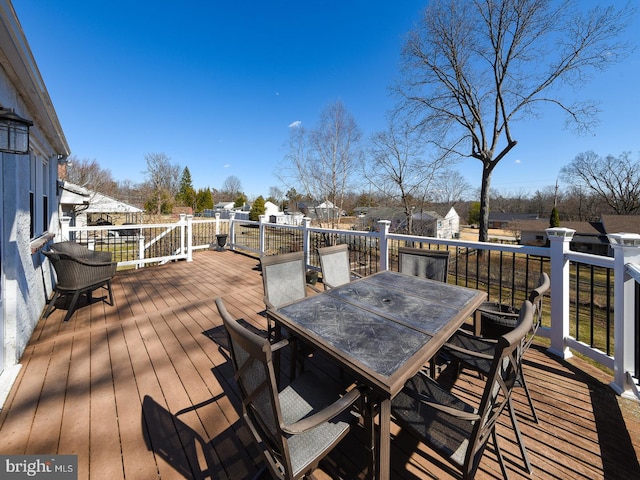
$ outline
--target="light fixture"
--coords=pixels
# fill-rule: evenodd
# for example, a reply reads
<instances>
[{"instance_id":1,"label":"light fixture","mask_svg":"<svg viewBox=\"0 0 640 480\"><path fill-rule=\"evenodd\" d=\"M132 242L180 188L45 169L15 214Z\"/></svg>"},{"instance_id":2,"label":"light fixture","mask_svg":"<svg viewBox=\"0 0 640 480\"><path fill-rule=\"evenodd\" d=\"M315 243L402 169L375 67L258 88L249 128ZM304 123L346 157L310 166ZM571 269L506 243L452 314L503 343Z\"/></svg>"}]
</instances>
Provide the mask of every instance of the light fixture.
<instances>
[{"instance_id":1,"label":"light fixture","mask_svg":"<svg viewBox=\"0 0 640 480\"><path fill-rule=\"evenodd\" d=\"M0 106L0 152L15 154L26 154L29 150L29 129L33 124L33 122L25 119L16 114L13 109L7 109Z\"/></svg>"}]
</instances>

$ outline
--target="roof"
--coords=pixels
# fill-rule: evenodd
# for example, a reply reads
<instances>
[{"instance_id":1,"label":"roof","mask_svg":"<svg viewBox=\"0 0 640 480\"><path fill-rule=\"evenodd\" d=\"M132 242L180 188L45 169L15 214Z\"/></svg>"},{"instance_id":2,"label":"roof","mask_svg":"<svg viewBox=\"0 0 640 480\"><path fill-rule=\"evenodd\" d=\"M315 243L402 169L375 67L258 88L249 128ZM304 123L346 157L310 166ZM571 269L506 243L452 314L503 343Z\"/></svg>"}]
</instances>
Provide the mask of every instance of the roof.
<instances>
[{"instance_id":1,"label":"roof","mask_svg":"<svg viewBox=\"0 0 640 480\"><path fill-rule=\"evenodd\" d=\"M433 211L422 211L424 212L419 212L412 214L412 218L415 220L430 221L441 220L443 217L440 216L437 212Z\"/></svg>"},{"instance_id":2,"label":"roof","mask_svg":"<svg viewBox=\"0 0 640 480\"><path fill-rule=\"evenodd\" d=\"M601 224L598 222L560 221L560 227L572 229L576 231L576 235L598 236L604 234ZM544 232L549 226L549 220L525 220L517 222L518 229L521 231L534 232Z\"/></svg>"},{"instance_id":3,"label":"roof","mask_svg":"<svg viewBox=\"0 0 640 480\"><path fill-rule=\"evenodd\" d=\"M84 204L89 206L82 211L88 213L142 213L144 210L113 198L71 183L66 181L61 182L62 193L60 202L61 204L78 205Z\"/></svg>"},{"instance_id":4,"label":"roof","mask_svg":"<svg viewBox=\"0 0 640 480\"><path fill-rule=\"evenodd\" d=\"M601 220L604 230L607 234L618 233L629 233L640 234L640 215L602 215Z\"/></svg>"},{"instance_id":5,"label":"roof","mask_svg":"<svg viewBox=\"0 0 640 480\"><path fill-rule=\"evenodd\" d=\"M214 208L219 209L232 209L235 204L235 202L231 201L223 201L216 204L215 204Z\"/></svg>"},{"instance_id":6,"label":"roof","mask_svg":"<svg viewBox=\"0 0 640 480\"><path fill-rule=\"evenodd\" d=\"M494 212L489 212L489 222L501 221L502 222L514 221L533 220L538 220L539 218L536 213L516 213Z\"/></svg>"},{"instance_id":7,"label":"roof","mask_svg":"<svg viewBox=\"0 0 640 480\"><path fill-rule=\"evenodd\" d=\"M88 213L143 213L142 209L102 194L95 192L92 195L89 206L85 211Z\"/></svg>"},{"instance_id":8,"label":"roof","mask_svg":"<svg viewBox=\"0 0 640 480\"><path fill-rule=\"evenodd\" d=\"M90 192L86 188L64 181L59 181L58 184L61 190L60 201L58 202L62 205L88 205L90 200Z\"/></svg>"},{"instance_id":9,"label":"roof","mask_svg":"<svg viewBox=\"0 0 640 480\"><path fill-rule=\"evenodd\" d=\"M629 233L640 234L640 215L602 215L600 221L589 222L573 221L560 221L560 227L572 229L576 231L576 235L590 235L594 236L611 234L616 233ZM550 227L547 220L527 220L518 222L518 230L525 231L541 232Z\"/></svg>"}]
</instances>

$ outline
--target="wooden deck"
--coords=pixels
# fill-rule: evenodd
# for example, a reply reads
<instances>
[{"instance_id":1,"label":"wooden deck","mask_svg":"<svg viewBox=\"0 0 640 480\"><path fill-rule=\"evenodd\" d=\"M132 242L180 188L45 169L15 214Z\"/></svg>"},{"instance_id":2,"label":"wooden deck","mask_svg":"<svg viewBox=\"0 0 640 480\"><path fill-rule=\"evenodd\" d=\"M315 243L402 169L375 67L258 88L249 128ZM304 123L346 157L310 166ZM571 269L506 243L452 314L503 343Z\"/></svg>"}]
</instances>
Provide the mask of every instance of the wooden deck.
<instances>
[{"instance_id":1,"label":"wooden deck","mask_svg":"<svg viewBox=\"0 0 640 480\"><path fill-rule=\"evenodd\" d=\"M222 295L231 314L264 329L261 279L257 259L231 252L197 252L192 263L178 262L162 266L119 272L114 281L115 306L98 301L78 309L67 324L61 323L65 309L56 310L48 319L40 321L21 361L23 366L0 414L0 454L78 454L79 479L120 479L184 478L249 479L259 470L261 459L237 413L238 401L220 319L213 300ZM559 361L540 348L532 348L525 358L525 370L541 423L532 422L525 397L516 390L515 403L534 473L524 472L506 413L498 429L511 478L604 479L640 479L640 409L637 403L617 398L606 384L607 378L579 360ZM392 479L456 478L428 449L397 428L392 428ZM366 456L361 443L365 434L356 428L322 467L317 478L332 478L338 470L344 478L366 478ZM477 479L502 479L493 449L489 448L482 459ZM481 383L474 375L462 374L453 388L465 397L477 397ZM313 368L330 375L337 370L320 357L315 359Z\"/></svg>"}]
</instances>

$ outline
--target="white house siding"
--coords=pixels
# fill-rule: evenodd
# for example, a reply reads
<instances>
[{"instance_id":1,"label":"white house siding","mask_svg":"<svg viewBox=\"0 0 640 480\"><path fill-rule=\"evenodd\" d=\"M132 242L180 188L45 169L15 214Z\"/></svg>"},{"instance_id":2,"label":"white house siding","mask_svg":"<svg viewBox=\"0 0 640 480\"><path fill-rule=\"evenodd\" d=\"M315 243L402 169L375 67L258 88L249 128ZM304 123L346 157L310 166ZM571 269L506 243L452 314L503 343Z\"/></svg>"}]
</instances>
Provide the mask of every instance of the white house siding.
<instances>
[{"instance_id":1,"label":"white house siding","mask_svg":"<svg viewBox=\"0 0 640 480\"><path fill-rule=\"evenodd\" d=\"M22 354L51 292L52 276L48 263L39 250L52 238L58 222L57 171L58 161L68 156L70 152L56 114L10 1L0 0L0 106L14 109L17 114L34 122L30 130L30 155L0 154L0 197L2 201L0 225L0 329L3 333L0 337L0 409L17 368ZM31 212L30 192L34 193L34 216ZM34 234L30 234L33 220Z\"/></svg>"},{"instance_id":2,"label":"white house siding","mask_svg":"<svg viewBox=\"0 0 640 480\"><path fill-rule=\"evenodd\" d=\"M447 213L444 218L442 222L441 238L450 239L459 237L460 227L460 218L453 206Z\"/></svg>"}]
</instances>

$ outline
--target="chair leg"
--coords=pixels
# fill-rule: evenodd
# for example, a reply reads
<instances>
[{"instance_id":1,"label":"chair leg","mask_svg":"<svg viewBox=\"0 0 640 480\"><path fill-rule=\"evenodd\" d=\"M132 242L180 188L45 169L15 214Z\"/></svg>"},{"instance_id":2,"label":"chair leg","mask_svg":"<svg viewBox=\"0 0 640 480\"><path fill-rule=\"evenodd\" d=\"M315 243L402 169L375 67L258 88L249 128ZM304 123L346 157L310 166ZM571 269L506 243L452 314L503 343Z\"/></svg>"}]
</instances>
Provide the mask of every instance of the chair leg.
<instances>
[{"instance_id":1,"label":"chair leg","mask_svg":"<svg viewBox=\"0 0 640 480\"><path fill-rule=\"evenodd\" d=\"M107 283L107 288L109 297L109 301L107 303L111 306L115 305L114 304L113 300L113 296L111 284L111 280L108 280Z\"/></svg>"},{"instance_id":2,"label":"chair leg","mask_svg":"<svg viewBox=\"0 0 640 480\"><path fill-rule=\"evenodd\" d=\"M528 386L526 382L525 377L520 367L519 375L519 379L525 391L527 398L532 414L533 420L534 418L535 423L539 423L537 413L532 400Z\"/></svg>"},{"instance_id":3,"label":"chair leg","mask_svg":"<svg viewBox=\"0 0 640 480\"><path fill-rule=\"evenodd\" d=\"M363 410L363 421L365 429L365 437L367 442L366 447L368 454L370 468L368 473L366 476L367 480L371 480L376 477L376 467L377 463L376 458L376 434L375 427L376 407L376 403L371 392L366 392Z\"/></svg>"},{"instance_id":4,"label":"chair leg","mask_svg":"<svg viewBox=\"0 0 640 480\"><path fill-rule=\"evenodd\" d=\"M516 438L527 472L530 473L532 472L532 468L528 458L528 456L517 421L511 398L509 398L508 403L509 412L511 419L513 428Z\"/></svg>"},{"instance_id":5,"label":"chair leg","mask_svg":"<svg viewBox=\"0 0 640 480\"><path fill-rule=\"evenodd\" d=\"M503 477L506 480L508 480L508 475L502 454L498 442L495 426L492 430L492 437L497 457L499 462Z\"/></svg>"},{"instance_id":6,"label":"chair leg","mask_svg":"<svg viewBox=\"0 0 640 480\"><path fill-rule=\"evenodd\" d=\"M78 290L74 292L71 302L66 315L63 322L67 322L70 318L74 311L77 302L81 292Z\"/></svg>"},{"instance_id":7,"label":"chair leg","mask_svg":"<svg viewBox=\"0 0 640 480\"><path fill-rule=\"evenodd\" d=\"M54 307L56 301L60 298L61 294L59 291L55 290L53 295L52 297L47 304L46 308L43 314L43 318L47 318L51 313Z\"/></svg>"}]
</instances>

